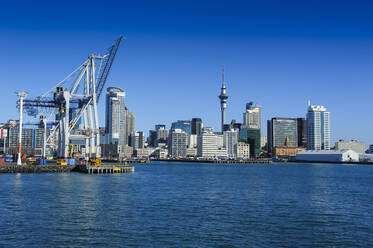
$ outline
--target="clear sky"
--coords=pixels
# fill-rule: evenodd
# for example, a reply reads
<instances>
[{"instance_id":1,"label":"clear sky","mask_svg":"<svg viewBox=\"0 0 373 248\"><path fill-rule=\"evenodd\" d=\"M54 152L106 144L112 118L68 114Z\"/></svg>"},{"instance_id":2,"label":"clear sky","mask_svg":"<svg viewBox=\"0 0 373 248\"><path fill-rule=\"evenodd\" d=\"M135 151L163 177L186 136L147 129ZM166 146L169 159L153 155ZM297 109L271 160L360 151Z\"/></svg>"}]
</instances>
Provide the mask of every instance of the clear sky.
<instances>
[{"instance_id":1,"label":"clear sky","mask_svg":"<svg viewBox=\"0 0 373 248\"><path fill-rule=\"evenodd\" d=\"M263 107L263 133L266 134L266 120L272 117L305 117L308 98L314 105L324 105L331 113L331 133L333 142L341 138L362 140L368 144L373 144L373 100L373 3L366 1L285 1L158 1L86 1L2 1L0 8L0 83L1 87L0 108L0 121L17 118L15 91L26 90L32 97L42 94L66 76L93 52L100 52L122 33L126 38L120 48L106 85L122 87L127 93L126 104L136 114L136 129L147 132L158 123L166 124L169 128L171 121L201 117L205 125L220 129L220 107L218 98L221 82L221 65L224 60L228 95L227 120L235 119L241 123L246 102L255 101ZM104 123L104 99L100 100L101 123Z\"/></svg>"}]
</instances>

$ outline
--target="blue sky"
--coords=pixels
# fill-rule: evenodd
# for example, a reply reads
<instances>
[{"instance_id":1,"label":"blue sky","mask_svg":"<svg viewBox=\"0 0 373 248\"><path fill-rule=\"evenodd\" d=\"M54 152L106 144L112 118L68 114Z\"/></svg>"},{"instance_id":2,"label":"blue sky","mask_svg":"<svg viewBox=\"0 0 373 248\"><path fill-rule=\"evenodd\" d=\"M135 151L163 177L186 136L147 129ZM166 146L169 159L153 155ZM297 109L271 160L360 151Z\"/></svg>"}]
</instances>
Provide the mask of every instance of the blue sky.
<instances>
[{"instance_id":1,"label":"blue sky","mask_svg":"<svg viewBox=\"0 0 373 248\"><path fill-rule=\"evenodd\" d=\"M17 118L14 91L25 90L30 92L30 97L42 94L66 76L93 52L100 52L122 33L126 38L121 46L106 85L123 87L127 94L127 106L136 114L136 129L148 132L155 124L164 123L169 127L173 120L201 117L206 125L219 129L220 111L218 96L221 82L221 65L224 60L228 95L227 120L235 119L241 122L246 102L255 101L263 107L263 129L266 134L265 120L275 117L305 117L308 98L313 104L326 106L331 113L332 140L345 139L357 139L372 145L373 141L372 123L373 54L373 5L366 1L180 1L111 1L89 2L61 1L57 4L53 1L9 1L1 3L0 14L0 84L2 89L0 121ZM101 123L104 123L104 99L100 100Z\"/></svg>"}]
</instances>

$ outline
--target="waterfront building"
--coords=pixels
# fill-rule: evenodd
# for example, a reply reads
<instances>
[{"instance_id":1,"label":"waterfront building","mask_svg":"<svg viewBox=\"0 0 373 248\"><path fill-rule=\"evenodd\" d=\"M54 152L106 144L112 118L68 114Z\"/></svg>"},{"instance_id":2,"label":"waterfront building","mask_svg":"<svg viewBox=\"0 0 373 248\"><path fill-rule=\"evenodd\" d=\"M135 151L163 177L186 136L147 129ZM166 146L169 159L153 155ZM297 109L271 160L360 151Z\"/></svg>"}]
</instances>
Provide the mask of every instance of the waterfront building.
<instances>
[{"instance_id":1,"label":"waterfront building","mask_svg":"<svg viewBox=\"0 0 373 248\"><path fill-rule=\"evenodd\" d=\"M126 135L125 133L126 140L125 144L129 146L131 146L131 134L135 132L135 116L133 112L131 112L126 106L125 111L125 119Z\"/></svg>"},{"instance_id":2,"label":"waterfront building","mask_svg":"<svg viewBox=\"0 0 373 248\"><path fill-rule=\"evenodd\" d=\"M285 146L281 147L274 147L272 151L272 156L275 157L295 157L296 155L297 154L302 151L305 150L305 147L288 147Z\"/></svg>"},{"instance_id":3,"label":"waterfront building","mask_svg":"<svg viewBox=\"0 0 373 248\"><path fill-rule=\"evenodd\" d=\"M250 158L250 144L243 142L238 142L236 145L236 154L237 159L246 159Z\"/></svg>"},{"instance_id":4,"label":"waterfront building","mask_svg":"<svg viewBox=\"0 0 373 248\"><path fill-rule=\"evenodd\" d=\"M365 153L366 149L366 147L365 143L354 140L349 141L339 140L339 141L335 143L335 150L352 150L358 153Z\"/></svg>"},{"instance_id":5,"label":"waterfront building","mask_svg":"<svg viewBox=\"0 0 373 248\"><path fill-rule=\"evenodd\" d=\"M231 158L236 158L237 154L236 153L236 146L238 142L238 130L235 130L231 129L231 130L223 132L223 146L226 148L228 157Z\"/></svg>"},{"instance_id":6,"label":"waterfront building","mask_svg":"<svg viewBox=\"0 0 373 248\"><path fill-rule=\"evenodd\" d=\"M131 136L131 145L134 150L140 149L144 148L144 135L142 131L135 131L137 132L133 132Z\"/></svg>"},{"instance_id":7,"label":"waterfront building","mask_svg":"<svg viewBox=\"0 0 373 248\"><path fill-rule=\"evenodd\" d=\"M192 118L191 127L191 134L196 135L200 135L202 131L203 125L202 119L200 118Z\"/></svg>"},{"instance_id":8,"label":"waterfront building","mask_svg":"<svg viewBox=\"0 0 373 248\"><path fill-rule=\"evenodd\" d=\"M245 142L249 144L250 144L250 157L257 158L255 157L259 157L261 150L261 136L260 129L256 128L253 128L245 127L240 130L239 138L240 142Z\"/></svg>"},{"instance_id":9,"label":"waterfront building","mask_svg":"<svg viewBox=\"0 0 373 248\"><path fill-rule=\"evenodd\" d=\"M267 121L267 126L268 148L268 152L272 155L272 150L276 147L285 147L283 146L292 147L298 147L297 128L297 119L289 118L273 118Z\"/></svg>"},{"instance_id":10,"label":"waterfront building","mask_svg":"<svg viewBox=\"0 0 373 248\"><path fill-rule=\"evenodd\" d=\"M247 127L261 129L261 106L255 105L252 101L246 104L246 110L244 114L243 115L243 125Z\"/></svg>"},{"instance_id":11,"label":"waterfront building","mask_svg":"<svg viewBox=\"0 0 373 248\"><path fill-rule=\"evenodd\" d=\"M189 120L178 120L177 122L173 122L171 125L171 131L169 132L172 132L172 130L179 129L183 130L183 131L189 135L190 133L191 135L191 121Z\"/></svg>"},{"instance_id":12,"label":"waterfront building","mask_svg":"<svg viewBox=\"0 0 373 248\"><path fill-rule=\"evenodd\" d=\"M198 136L194 134L190 134L192 135L189 135L188 143L188 147L191 148L197 148L197 140L198 142L197 138Z\"/></svg>"},{"instance_id":13,"label":"waterfront building","mask_svg":"<svg viewBox=\"0 0 373 248\"><path fill-rule=\"evenodd\" d=\"M170 132L169 137L169 155L173 157L185 157L187 156L188 136L188 135L184 130L180 129L174 129Z\"/></svg>"},{"instance_id":14,"label":"waterfront building","mask_svg":"<svg viewBox=\"0 0 373 248\"><path fill-rule=\"evenodd\" d=\"M131 158L133 156L134 152L134 151L133 147L126 145L124 147L120 147L119 154L120 159L127 158Z\"/></svg>"},{"instance_id":15,"label":"waterfront building","mask_svg":"<svg viewBox=\"0 0 373 248\"><path fill-rule=\"evenodd\" d=\"M261 149L263 150L267 150L267 136L262 135L261 138Z\"/></svg>"},{"instance_id":16,"label":"waterfront building","mask_svg":"<svg viewBox=\"0 0 373 248\"><path fill-rule=\"evenodd\" d=\"M138 158L145 158L149 157L149 153L148 149L144 148L137 148L139 149L135 149L134 152L134 156Z\"/></svg>"},{"instance_id":17,"label":"waterfront building","mask_svg":"<svg viewBox=\"0 0 373 248\"><path fill-rule=\"evenodd\" d=\"M189 147L187 148L187 152L186 156L189 157L196 157L197 155L197 148L193 147Z\"/></svg>"},{"instance_id":18,"label":"waterfront building","mask_svg":"<svg viewBox=\"0 0 373 248\"><path fill-rule=\"evenodd\" d=\"M309 105L308 109L307 118L307 150L330 150L330 114L324 106L319 106Z\"/></svg>"},{"instance_id":19,"label":"waterfront building","mask_svg":"<svg viewBox=\"0 0 373 248\"><path fill-rule=\"evenodd\" d=\"M160 148L156 148L153 152L151 156L152 156L159 159L166 159L168 155L168 149L162 148L158 147Z\"/></svg>"},{"instance_id":20,"label":"waterfront building","mask_svg":"<svg viewBox=\"0 0 373 248\"><path fill-rule=\"evenodd\" d=\"M224 130L224 127L226 119L226 108L228 96L226 93L226 88L224 78L224 66L223 64L222 73L222 85L220 95L217 97L220 99L221 115L221 132L225 131Z\"/></svg>"},{"instance_id":21,"label":"waterfront building","mask_svg":"<svg viewBox=\"0 0 373 248\"><path fill-rule=\"evenodd\" d=\"M202 133L198 136L197 149L197 153L198 157L211 158L223 157L227 157L227 150L224 148L223 143L223 137L222 135L218 135L214 133L212 128L210 127L206 127L202 129Z\"/></svg>"},{"instance_id":22,"label":"waterfront building","mask_svg":"<svg viewBox=\"0 0 373 248\"><path fill-rule=\"evenodd\" d=\"M107 144L117 144L123 147L126 143L126 128L125 123L126 114L125 103L125 91L117 87L110 87L107 89L106 100L106 116L105 135L107 139Z\"/></svg>"},{"instance_id":23,"label":"waterfront building","mask_svg":"<svg viewBox=\"0 0 373 248\"><path fill-rule=\"evenodd\" d=\"M359 160L359 154L351 150L305 150L296 154L296 160L299 161L324 162L358 162Z\"/></svg>"},{"instance_id":24,"label":"waterfront building","mask_svg":"<svg viewBox=\"0 0 373 248\"><path fill-rule=\"evenodd\" d=\"M297 133L298 143L298 147L307 147L307 122L305 118L297 118Z\"/></svg>"},{"instance_id":25,"label":"waterfront building","mask_svg":"<svg viewBox=\"0 0 373 248\"><path fill-rule=\"evenodd\" d=\"M373 154L373 145L372 143L369 147L369 153L372 154Z\"/></svg>"},{"instance_id":26,"label":"waterfront building","mask_svg":"<svg viewBox=\"0 0 373 248\"><path fill-rule=\"evenodd\" d=\"M26 127L22 129L22 153L29 155L38 156L42 156L43 142L44 128L33 128L35 127L29 128ZM18 126L10 126L7 132L8 134L8 139L7 141L8 145L6 148L7 153L16 154L18 147L18 137L19 131ZM50 128L47 128L47 138L50 133Z\"/></svg>"}]
</instances>

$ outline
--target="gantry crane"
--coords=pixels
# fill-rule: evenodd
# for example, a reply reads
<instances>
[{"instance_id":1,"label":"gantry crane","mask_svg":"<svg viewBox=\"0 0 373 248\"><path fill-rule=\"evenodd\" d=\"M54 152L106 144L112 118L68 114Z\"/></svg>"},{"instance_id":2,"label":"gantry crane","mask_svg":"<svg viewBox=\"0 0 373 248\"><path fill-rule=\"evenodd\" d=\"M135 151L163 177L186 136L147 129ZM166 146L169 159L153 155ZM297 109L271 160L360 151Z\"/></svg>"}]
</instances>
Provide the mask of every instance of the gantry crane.
<instances>
[{"instance_id":1,"label":"gantry crane","mask_svg":"<svg viewBox=\"0 0 373 248\"><path fill-rule=\"evenodd\" d=\"M59 159L67 159L68 155L70 140L70 136L78 120L83 116L83 128L79 131L79 135L85 140L86 148L86 153L88 153L90 158L96 159L100 157L100 152L98 148L100 144L99 121L97 106L120 44L123 38L121 35L107 51L104 55L99 55L91 54L86 61L82 64L67 77L50 90L41 96L31 99L23 99L23 105L27 113L35 116L41 112L46 117L49 113L48 121L55 115L57 123L51 131L49 136L46 140L50 145L54 140L57 145L57 155ZM68 83L72 80L72 84L68 88Z\"/></svg>"}]
</instances>

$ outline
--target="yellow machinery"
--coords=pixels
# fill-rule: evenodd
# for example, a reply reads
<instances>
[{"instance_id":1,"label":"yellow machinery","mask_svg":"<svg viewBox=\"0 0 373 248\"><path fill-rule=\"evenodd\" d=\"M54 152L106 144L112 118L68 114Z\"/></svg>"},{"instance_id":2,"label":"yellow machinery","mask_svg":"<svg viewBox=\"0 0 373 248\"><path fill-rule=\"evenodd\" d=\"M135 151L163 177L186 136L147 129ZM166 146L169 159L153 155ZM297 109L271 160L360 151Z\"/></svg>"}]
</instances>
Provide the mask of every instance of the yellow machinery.
<instances>
[{"instance_id":1,"label":"yellow machinery","mask_svg":"<svg viewBox=\"0 0 373 248\"><path fill-rule=\"evenodd\" d=\"M66 159L57 159L57 165L67 165L67 163Z\"/></svg>"},{"instance_id":2,"label":"yellow machinery","mask_svg":"<svg viewBox=\"0 0 373 248\"><path fill-rule=\"evenodd\" d=\"M92 165L97 166L101 165L101 159L97 158L90 158L89 161L91 164Z\"/></svg>"}]
</instances>

